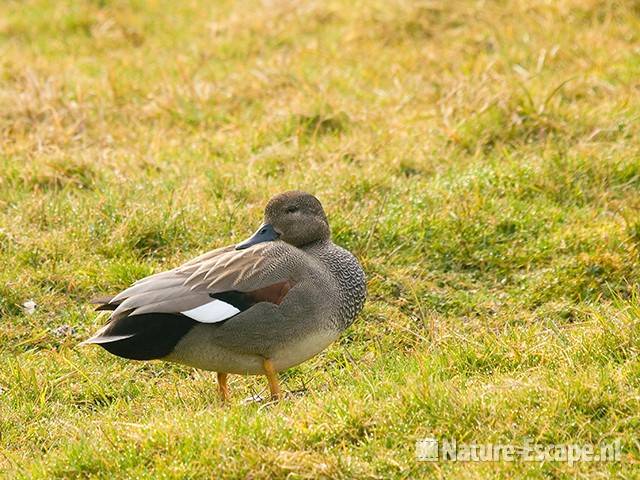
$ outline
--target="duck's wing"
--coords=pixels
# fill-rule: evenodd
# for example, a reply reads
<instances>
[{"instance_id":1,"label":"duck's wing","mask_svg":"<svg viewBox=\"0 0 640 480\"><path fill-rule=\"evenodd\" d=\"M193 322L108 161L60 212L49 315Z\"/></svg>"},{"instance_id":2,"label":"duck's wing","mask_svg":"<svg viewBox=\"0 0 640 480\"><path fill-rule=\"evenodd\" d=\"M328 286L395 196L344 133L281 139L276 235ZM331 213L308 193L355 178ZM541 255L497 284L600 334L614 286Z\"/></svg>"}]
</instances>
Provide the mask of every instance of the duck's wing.
<instances>
[{"instance_id":1,"label":"duck's wing","mask_svg":"<svg viewBox=\"0 0 640 480\"><path fill-rule=\"evenodd\" d=\"M107 344L123 344L135 337L152 336L157 342L158 329L163 328L168 336L181 338L195 323L211 323L222 322L263 301L279 305L295 283L296 269L301 264L295 259L303 254L300 250L283 242L278 241L262 243L240 251L230 247L211 251L174 269L143 278L99 307L98 310L113 310L109 323L85 343L97 343L108 349ZM159 358L162 354L150 357L146 354L145 358Z\"/></svg>"}]
</instances>

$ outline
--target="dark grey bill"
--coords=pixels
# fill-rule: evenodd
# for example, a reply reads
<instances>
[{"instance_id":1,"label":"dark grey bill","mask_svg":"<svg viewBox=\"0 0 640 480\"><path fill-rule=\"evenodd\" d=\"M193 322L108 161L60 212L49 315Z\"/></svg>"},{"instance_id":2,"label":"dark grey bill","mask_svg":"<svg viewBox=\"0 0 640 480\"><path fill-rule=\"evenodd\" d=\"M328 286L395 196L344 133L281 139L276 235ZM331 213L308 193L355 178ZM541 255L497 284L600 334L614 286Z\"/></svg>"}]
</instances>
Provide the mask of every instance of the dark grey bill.
<instances>
[{"instance_id":1,"label":"dark grey bill","mask_svg":"<svg viewBox=\"0 0 640 480\"><path fill-rule=\"evenodd\" d=\"M248 248L259 243L276 240L279 236L271 224L263 224L250 238L236 245L235 249L239 250Z\"/></svg>"}]
</instances>

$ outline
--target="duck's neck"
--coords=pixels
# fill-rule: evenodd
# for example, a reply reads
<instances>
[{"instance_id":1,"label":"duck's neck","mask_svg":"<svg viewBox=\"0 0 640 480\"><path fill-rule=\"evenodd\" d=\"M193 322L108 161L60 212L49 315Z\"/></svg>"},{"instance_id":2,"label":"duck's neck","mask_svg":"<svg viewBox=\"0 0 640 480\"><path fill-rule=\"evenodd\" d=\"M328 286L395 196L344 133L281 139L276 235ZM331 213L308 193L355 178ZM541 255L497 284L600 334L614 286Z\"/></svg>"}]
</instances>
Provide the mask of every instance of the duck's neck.
<instances>
[{"instance_id":1,"label":"duck's neck","mask_svg":"<svg viewBox=\"0 0 640 480\"><path fill-rule=\"evenodd\" d=\"M331 246L335 246L328 237L327 239L322 239L311 242L300 247L298 247L306 252L311 253L318 251L321 251L331 247Z\"/></svg>"},{"instance_id":2,"label":"duck's neck","mask_svg":"<svg viewBox=\"0 0 640 480\"><path fill-rule=\"evenodd\" d=\"M359 263L351 253L328 240L324 240L305 247L306 252L312 255L324 264L337 282L339 302L336 321L338 327L343 329L351 324L363 306L366 295L366 284L365 275Z\"/></svg>"}]
</instances>

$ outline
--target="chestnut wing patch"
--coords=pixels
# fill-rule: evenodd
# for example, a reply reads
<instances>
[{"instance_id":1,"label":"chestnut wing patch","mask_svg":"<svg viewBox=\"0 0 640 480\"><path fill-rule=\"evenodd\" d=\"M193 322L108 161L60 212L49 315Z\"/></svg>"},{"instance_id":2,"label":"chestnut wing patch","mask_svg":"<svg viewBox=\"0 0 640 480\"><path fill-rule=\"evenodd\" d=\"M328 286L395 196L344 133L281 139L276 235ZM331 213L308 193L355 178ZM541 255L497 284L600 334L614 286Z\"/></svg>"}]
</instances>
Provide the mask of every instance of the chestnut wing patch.
<instances>
[{"instance_id":1,"label":"chestnut wing patch","mask_svg":"<svg viewBox=\"0 0 640 480\"><path fill-rule=\"evenodd\" d=\"M241 311L245 311L257 303L266 302L280 305L289 291L294 285L291 281L287 281L279 282L272 285L255 290L246 292L234 291L229 291L209 294L209 296L216 299L231 305Z\"/></svg>"}]
</instances>

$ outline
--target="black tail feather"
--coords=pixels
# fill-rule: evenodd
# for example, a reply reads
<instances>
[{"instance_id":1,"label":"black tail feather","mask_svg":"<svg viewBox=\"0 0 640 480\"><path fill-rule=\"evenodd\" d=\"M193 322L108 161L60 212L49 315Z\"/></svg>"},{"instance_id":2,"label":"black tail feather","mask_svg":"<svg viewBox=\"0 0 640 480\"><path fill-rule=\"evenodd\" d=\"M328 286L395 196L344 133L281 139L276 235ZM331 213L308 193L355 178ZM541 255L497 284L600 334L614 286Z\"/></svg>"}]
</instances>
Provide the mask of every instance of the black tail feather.
<instances>
[{"instance_id":1,"label":"black tail feather","mask_svg":"<svg viewBox=\"0 0 640 480\"><path fill-rule=\"evenodd\" d=\"M118 306L120 304L114 304L105 303L105 304L100 305L94 309L96 310L94 311L111 311L115 310Z\"/></svg>"},{"instance_id":2,"label":"black tail feather","mask_svg":"<svg viewBox=\"0 0 640 480\"><path fill-rule=\"evenodd\" d=\"M129 316L114 321L101 332L96 340L106 337L118 337L131 335L130 337L114 341L98 342L87 341L91 343L97 343L106 350L113 354L124 358L138 360L147 360L163 358L172 352L176 345L193 327L198 322L181 314L157 313L146 314Z\"/></svg>"},{"instance_id":3,"label":"black tail feather","mask_svg":"<svg viewBox=\"0 0 640 480\"><path fill-rule=\"evenodd\" d=\"M94 311L110 311L114 310L118 307L118 303L110 303L115 296L116 295L110 295L106 296L100 296L92 298L89 303L99 306Z\"/></svg>"}]
</instances>

